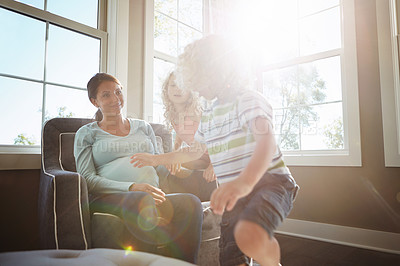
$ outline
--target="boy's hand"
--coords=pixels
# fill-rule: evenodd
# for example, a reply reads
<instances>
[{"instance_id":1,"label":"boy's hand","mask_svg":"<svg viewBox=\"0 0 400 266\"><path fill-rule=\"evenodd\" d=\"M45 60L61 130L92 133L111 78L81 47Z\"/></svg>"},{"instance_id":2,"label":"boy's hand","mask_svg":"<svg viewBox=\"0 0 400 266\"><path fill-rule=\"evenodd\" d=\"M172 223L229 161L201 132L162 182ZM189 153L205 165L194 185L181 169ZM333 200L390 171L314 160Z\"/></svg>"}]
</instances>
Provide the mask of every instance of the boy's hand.
<instances>
[{"instance_id":1,"label":"boy's hand","mask_svg":"<svg viewBox=\"0 0 400 266\"><path fill-rule=\"evenodd\" d=\"M130 157L131 161L129 162L135 167L141 168L144 166L157 166L158 164L156 159L156 155L151 154L147 153L137 153Z\"/></svg>"},{"instance_id":2,"label":"boy's hand","mask_svg":"<svg viewBox=\"0 0 400 266\"><path fill-rule=\"evenodd\" d=\"M238 199L247 196L252 190L253 186L239 178L238 178L230 182L223 184L219 187L212 193L211 198L210 206L214 213L222 215L225 210L230 211L233 209Z\"/></svg>"},{"instance_id":3,"label":"boy's hand","mask_svg":"<svg viewBox=\"0 0 400 266\"><path fill-rule=\"evenodd\" d=\"M215 175L213 167L211 163L210 163L208 167L204 170L203 174L203 178L208 182L212 182L212 181L216 180L216 175Z\"/></svg>"}]
</instances>

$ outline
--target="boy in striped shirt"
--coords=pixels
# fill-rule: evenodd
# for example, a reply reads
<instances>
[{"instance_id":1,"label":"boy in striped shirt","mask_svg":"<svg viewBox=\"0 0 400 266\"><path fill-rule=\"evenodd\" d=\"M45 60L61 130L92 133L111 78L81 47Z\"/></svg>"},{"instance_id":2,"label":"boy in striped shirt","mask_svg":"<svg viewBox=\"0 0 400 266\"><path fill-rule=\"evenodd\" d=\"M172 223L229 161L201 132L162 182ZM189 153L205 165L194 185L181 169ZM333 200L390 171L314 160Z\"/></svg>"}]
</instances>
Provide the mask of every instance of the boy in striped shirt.
<instances>
[{"instance_id":1,"label":"boy in striped shirt","mask_svg":"<svg viewBox=\"0 0 400 266\"><path fill-rule=\"evenodd\" d=\"M276 144L272 126L272 109L263 95L250 89L250 80L240 56L224 38L215 35L211 35L187 45L183 54L179 57L176 77L179 87L196 91L206 99L212 101L211 105L203 111L201 122L195 136L195 142L188 148L162 155L136 154L132 157L132 163L136 166L182 163L200 158L207 148L216 175L221 186L212 193L210 205L214 213L222 215L220 247L220 265L243 265L249 263L250 256L262 265L279 265L280 257L279 245L273 234L276 228L290 212L298 187L283 161L281 152Z\"/></svg>"}]
</instances>

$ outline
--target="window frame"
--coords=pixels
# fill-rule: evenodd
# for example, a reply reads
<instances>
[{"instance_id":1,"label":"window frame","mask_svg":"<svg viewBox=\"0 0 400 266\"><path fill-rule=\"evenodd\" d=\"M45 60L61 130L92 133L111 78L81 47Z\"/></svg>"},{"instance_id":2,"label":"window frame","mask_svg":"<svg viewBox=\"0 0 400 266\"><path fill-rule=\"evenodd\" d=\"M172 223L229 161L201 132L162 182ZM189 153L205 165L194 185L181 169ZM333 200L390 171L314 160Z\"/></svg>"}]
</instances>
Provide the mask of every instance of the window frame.
<instances>
[{"instance_id":1,"label":"window frame","mask_svg":"<svg viewBox=\"0 0 400 266\"><path fill-rule=\"evenodd\" d=\"M376 2L377 25L378 43L380 82L383 132L385 167L400 167L400 77L399 73L400 69L399 65L400 61L399 53L400 39L399 35L400 17L400 0L383 0Z\"/></svg>"},{"instance_id":2,"label":"window frame","mask_svg":"<svg viewBox=\"0 0 400 266\"><path fill-rule=\"evenodd\" d=\"M42 21L46 24L46 30L47 32L50 24L54 25L92 37L96 38L100 40L100 71L105 71L107 68L107 39L108 35L105 31L105 26L106 4L105 0L99 0L98 5L98 27L97 29L49 12L26 4L11 0L4 0L0 2L0 7L16 13ZM19 154L17 155L26 154L41 154L41 145L12 145L0 144L0 155ZM86 88L80 88L52 82L45 81L44 78L38 80L15 75L1 74L0 76L22 80L36 82L43 85L43 93L46 89L46 85L53 85L72 88L75 89L86 90ZM42 110L44 110L45 103L45 99L43 98L42 103ZM42 111L42 124L44 121L44 114Z\"/></svg>"},{"instance_id":3,"label":"window frame","mask_svg":"<svg viewBox=\"0 0 400 266\"><path fill-rule=\"evenodd\" d=\"M269 70L277 69L289 66L295 66L299 64L312 62L316 60L333 57L339 55L341 62L342 92L343 123L345 148L340 150L311 150L289 151L282 151L287 165L292 166L353 166L357 167L362 166L361 155L360 132L359 106L358 87L357 55L356 46L355 15L354 0L342 0L340 3L342 18L341 26L342 42L342 48L332 50L306 56L302 56L294 59L264 67L258 75L259 82L262 83L262 72ZM263 84L259 84L260 91Z\"/></svg>"},{"instance_id":4,"label":"window frame","mask_svg":"<svg viewBox=\"0 0 400 266\"><path fill-rule=\"evenodd\" d=\"M145 58L144 63L144 82L143 105L143 119L150 122L154 122L153 111L153 100L154 86L153 82L154 76L154 59L159 59L176 65L177 61L177 57L172 56L156 50L154 48L154 16L155 12L154 7L154 0L147 0L145 4L145 50L144 54ZM209 4L208 0L202 0L203 4L203 27L202 32L203 36L206 35L209 29Z\"/></svg>"}]
</instances>

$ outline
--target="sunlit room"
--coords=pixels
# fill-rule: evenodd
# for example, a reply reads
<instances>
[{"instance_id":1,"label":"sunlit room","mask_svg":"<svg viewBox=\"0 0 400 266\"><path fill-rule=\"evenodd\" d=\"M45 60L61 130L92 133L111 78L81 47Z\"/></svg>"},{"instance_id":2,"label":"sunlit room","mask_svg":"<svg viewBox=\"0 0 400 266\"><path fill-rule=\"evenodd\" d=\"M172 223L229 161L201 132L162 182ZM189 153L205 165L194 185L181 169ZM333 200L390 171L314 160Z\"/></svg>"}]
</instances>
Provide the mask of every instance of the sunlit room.
<instances>
[{"instance_id":1,"label":"sunlit room","mask_svg":"<svg viewBox=\"0 0 400 266\"><path fill-rule=\"evenodd\" d=\"M400 265L400 0L15 0L0 0L0 209L0 265L262 265L305 266Z\"/></svg>"}]
</instances>

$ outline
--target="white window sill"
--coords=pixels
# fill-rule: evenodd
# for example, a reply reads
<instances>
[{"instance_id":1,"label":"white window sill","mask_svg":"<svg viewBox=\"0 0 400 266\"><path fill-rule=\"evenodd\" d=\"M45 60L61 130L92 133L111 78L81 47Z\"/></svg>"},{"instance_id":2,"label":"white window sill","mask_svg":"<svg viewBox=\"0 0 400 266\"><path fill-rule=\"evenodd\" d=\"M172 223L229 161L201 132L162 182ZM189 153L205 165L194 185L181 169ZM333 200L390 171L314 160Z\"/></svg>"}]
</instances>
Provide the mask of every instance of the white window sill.
<instances>
[{"instance_id":1,"label":"white window sill","mask_svg":"<svg viewBox=\"0 0 400 266\"><path fill-rule=\"evenodd\" d=\"M40 169L41 163L41 149L39 145L35 145L31 146L27 145L0 145L0 170L8 170L31 169Z\"/></svg>"},{"instance_id":2,"label":"white window sill","mask_svg":"<svg viewBox=\"0 0 400 266\"><path fill-rule=\"evenodd\" d=\"M0 155L5 154L41 154L41 149L40 145L0 145Z\"/></svg>"},{"instance_id":3,"label":"white window sill","mask_svg":"<svg viewBox=\"0 0 400 266\"><path fill-rule=\"evenodd\" d=\"M349 154L349 152L345 150L339 150L337 151L314 151L292 152L282 152L283 154L286 165L291 166L347 166L360 167L362 166L361 155L359 154Z\"/></svg>"}]
</instances>

